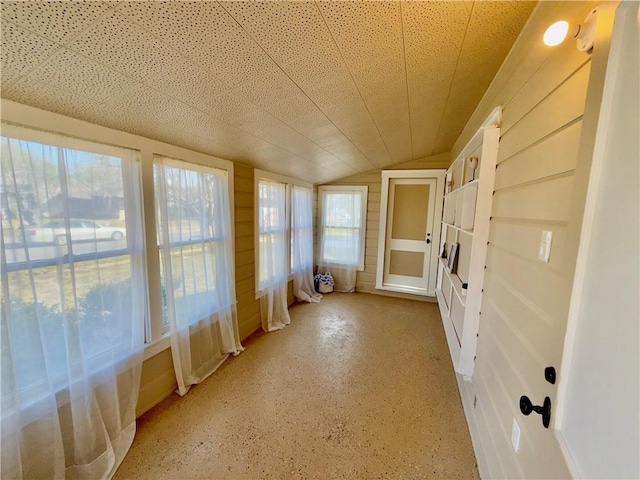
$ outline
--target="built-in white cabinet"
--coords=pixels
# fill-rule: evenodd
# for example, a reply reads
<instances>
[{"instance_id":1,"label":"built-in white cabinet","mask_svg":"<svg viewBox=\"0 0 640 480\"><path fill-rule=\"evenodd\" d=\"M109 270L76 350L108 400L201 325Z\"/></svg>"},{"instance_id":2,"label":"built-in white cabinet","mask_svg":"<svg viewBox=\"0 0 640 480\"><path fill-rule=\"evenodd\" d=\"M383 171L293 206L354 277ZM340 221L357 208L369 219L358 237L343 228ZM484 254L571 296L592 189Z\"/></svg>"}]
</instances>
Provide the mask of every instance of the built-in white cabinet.
<instances>
[{"instance_id":1,"label":"built-in white cabinet","mask_svg":"<svg viewBox=\"0 0 640 480\"><path fill-rule=\"evenodd\" d=\"M441 230L436 294L455 371L469 379L473 374L479 324L481 320L480 312L493 192L500 130L501 108L496 108L447 170Z\"/></svg>"}]
</instances>

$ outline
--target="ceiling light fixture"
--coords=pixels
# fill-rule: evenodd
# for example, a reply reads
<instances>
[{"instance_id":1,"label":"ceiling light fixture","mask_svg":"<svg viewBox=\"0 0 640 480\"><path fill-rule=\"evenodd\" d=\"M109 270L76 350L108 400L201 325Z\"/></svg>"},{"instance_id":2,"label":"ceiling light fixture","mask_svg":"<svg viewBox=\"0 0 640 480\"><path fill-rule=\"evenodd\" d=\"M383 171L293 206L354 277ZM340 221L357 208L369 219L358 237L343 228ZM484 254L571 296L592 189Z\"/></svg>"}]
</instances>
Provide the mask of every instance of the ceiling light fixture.
<instances>
[{"instance_id":1,"label":"ceiling light fixture","mask_svg":"<svg viewBox=\"0 0 640 480\"><path fill-rule=\"evenodd\" d=\"M594 43L596 23L597 13L597 9L593 9L587 16L582 24L576 25L572 33L572 37L577 41L577 49L580 51L588 51L592 49ZM569 32L569 22L562 20L554 23L548 27L543 36L543 42L548 46L557 46L563 42Z\"/></svg>"},{"instance_id":2,"label":"ceiling light fixture","mask_svg":"<svg viewBox=\"0 0 640 480\"><path fill-rule=\"evenodd\" d=\"M556 46L563 42L568 32L569 26L568 22L561 20L563 21L558 21L549 26L545 32L543 38L544 43L548 46Z\"/></svg>"}]
</instances>

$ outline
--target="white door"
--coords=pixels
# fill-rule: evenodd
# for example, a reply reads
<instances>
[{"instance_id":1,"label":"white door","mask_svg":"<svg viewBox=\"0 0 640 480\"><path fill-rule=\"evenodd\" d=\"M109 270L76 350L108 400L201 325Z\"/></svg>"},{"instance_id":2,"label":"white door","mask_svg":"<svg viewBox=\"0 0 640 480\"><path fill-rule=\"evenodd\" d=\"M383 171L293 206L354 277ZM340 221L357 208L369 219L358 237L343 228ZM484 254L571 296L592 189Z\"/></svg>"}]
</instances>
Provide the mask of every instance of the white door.
<instances>
[{"instance_id":1,"label":"white door","mask_svg":"<svg viewBox=\"0 0 640 480\"><path fill-rule=\"evenodd\" d=\"M385 191L386 208L381 210L386 213L386 221L384 227L384 248L379 250L379 259L383 256L382 275L379 274L378 288L401 292L425 295L434 295L437 252L439 241L440 224L434 220L441 214L442 194L438 195L440 181L432 176L413 176L409 178L388 178ZM408 172L398 172L397 175L408 175Z\"/></svg>"}]
</instances>

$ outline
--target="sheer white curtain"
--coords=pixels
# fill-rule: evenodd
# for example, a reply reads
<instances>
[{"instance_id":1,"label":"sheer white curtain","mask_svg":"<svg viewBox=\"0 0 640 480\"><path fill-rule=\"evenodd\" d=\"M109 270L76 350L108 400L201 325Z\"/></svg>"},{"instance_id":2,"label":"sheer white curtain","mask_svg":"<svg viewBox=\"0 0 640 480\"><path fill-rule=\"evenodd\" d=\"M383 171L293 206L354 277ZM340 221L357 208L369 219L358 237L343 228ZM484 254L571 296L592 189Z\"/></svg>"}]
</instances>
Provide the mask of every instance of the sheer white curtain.
<instances>
[{"instance_id":1,"label":"sheer white curtain","mask_svg":"<svg viewBox=\"0 0 640 480\"><path fill-rule=\"evenodd\" d=\"M239 339L235 301L233 250L227 171L203 167L157 156L154 164L158 239L161 259L164 306L171 334L172 352L179 394L186 394L190 386L201 382L214 372L230 353L236 355L243 350Z\"/></svg>"},{"instance_id":2,"label":"sheer white curtain","mask_svg":"<svg viewBox=\"0 0 640 480\"><path fill-rule=\"evenodd\" d=\"M313 303L319 302L322 296L315 291L313 279L313 220L312 216L313 192L311 188L302 187L293 185L292 190L292 210L291 221L293 273L294 277L294 294L298 300Z\"/></svg>"},{"instance_id":3,"label":"sheer white curtain","mask_svg":"<svg viewBox=\"0 0 640 480\"><path fill-rule=\"evenodd\" d=\"M261 306L262 329L268 332L283 328L290 323L287 301L287 289L289 269L289 260L287 240L286 193L286 184L264 180L259 180L258 185L259 261L259 289Z\"/></svg>"},{"instance_id":4,"label":"sheer white curtain","mask_svg":"<svg viewBox=\"0 0 640 480\"><path fill-rule=\"evenodd\" d=\"M129 448L135 434L135 410L138 397L144 337L145 304L146 300L142 228L140 167L136 152L105 146L3 124L1 143L2 210L1 241L2 314L1 319L1 478L111 478Z\"/></svg>"},{"instance_id":5,"label":"sheer white curtain","mask_svg":"<svg viewBox=\"0 0 640 480\"><path fill-rule=\"evenodd\" d=\"M366 203L366 188L329 187L319 189L321 205L320 253L319 268L322 273L329 271L333 275L335 283L334 291L343 292L351 292L355 291L357 269L363 267Z\"/></svg>"}]
</instances>

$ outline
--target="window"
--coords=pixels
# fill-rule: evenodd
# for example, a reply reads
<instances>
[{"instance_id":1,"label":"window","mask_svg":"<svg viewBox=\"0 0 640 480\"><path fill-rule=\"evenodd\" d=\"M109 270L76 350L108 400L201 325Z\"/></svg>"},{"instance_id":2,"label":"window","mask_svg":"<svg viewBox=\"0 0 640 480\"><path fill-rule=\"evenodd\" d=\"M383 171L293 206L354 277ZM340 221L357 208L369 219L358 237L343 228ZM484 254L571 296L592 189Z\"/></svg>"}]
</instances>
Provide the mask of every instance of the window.
<instances>
[{"instance_id":1,"label":"window","mask_svg":"<svg viewBox=\"0 0 640 480\"><path fill-rule=\"evenodd\" d=\"M2 375L2 392L20 392L35 399L49 388L61 388L78 378L79 372L90 373L110 365L142 348L146 308L145 271L143 259L140 166L137 152L6 125L1 140L1 164L0 204L2 211L2 350L9 355L16 375Z\"/></svg>"},{"instance_id":2,"label":"window","mask_svg":"<svg viewBox=\"0 0 640 480\"><path fill-rule=\"evenodd\" d=\"M163 311L163 325L166 330L169 325L169 317L173 315L178 323L192 324L210 316L221 308L229 308L232 302L232 276L230 259L232 255L230 212L227 187L227 171L190 164L165 157L154 156L154 179L156 198L156 216L157 236L160 258Z\"/></svg>"},{"instance_id":3,"label":"window","mask_svg":"<svg viewBox=\"0 0 640 480\"><path fill-rule=\"evenodd\" d=\"M318 190L320 201L320 244L319 263L324 264L355 265L360 270L364 270L364 250L366 223L367 186L320 186Z\"/></svg>"},{"instance_id":4,"label":"window","mask_svg":"<svg viewBox=\"0 0 640 480\"><path fill-rule=\"evenodd\" d=\"M308 269L313 269L313 191L311 188L296 186L292 187L291 202L292 200L291 216L291 269L293 273L298 273Z\"/></svg>"},{"instance_id":5,"label":"window","mask_svg":"<svg viewBox=\"0 0 640 480\"><path fill-rule=\"evenodd\" d=\"M313 303L319 302L321 297L315 290L313 273L314 269L313 228L313 189L294 185L292 189L291 228L292 248L293 293L297 300Z\"/></svg>"},{"instance_id":6,"label":"window","mask_svg":"<svg viewBox=\"0 0 640 480\"><path fill-rule=\"evenodd\" d=\"M0 142L0 276L2 285L0 321L3 467L13 478L24 472L54 478L79 468L90 477L107 477L112 464L117 466L127 448L127 432L133 431L143 357L156 354L170 346L180 395L207 377L231 354L242 352L236 320L231 217L233 197L227 175L233 172L233 163L71 119L61 122L57 115L43 111L28 116L40 125L58 126L70 136L84 126L92 137L107 143L121 143L133 149L115 147L2 123ZM156 149L221 168L206 168L153 155ZM22 122L21 108L12 114ZM163 326L170 326L166 336Z\"/></svg>"},{"instance_id":7,"label":"window","mask_svg":"<svg viewBox=\"0 0 640 480\"><path fill-rule=\"evenodd\" d=\"M102 315L101 319L109 319L114 328L96 330L93 346L86 351L96 353L107 349L104 334L116 335L116 324L131 321L131 312L140 311L135 317L141 324L141 345L149 344L148 354L152 355L168 347L169 309L165 284L175 288L176 306L189 319L220 307L218 297L209 293L217 291L216 274L221 265L225 266L224 278L230 279L228 294L221 302L226 305L235 302L235 284L233 266L231 211L233 182L229 182L229 172L233 172L233 163L140 138L98 129L93 133L103 142L119 142L132 148L117 147L4 123L1 141L0 204L3 243L2 280L9 292L7 303L3 294L3 313L12 307L14 316L44 314L57 329L73 315ZM153 149L184 155L181 162L155 153ZM216 229L214 222L223 211L225 228ZM223 263L218 262L222 245L230 252ZM166 211L158 205L161 189L165 198ZM156 201L143 205L143 191ZM64 127L65 133L71 135L75 127ZM164 254L173 267L170 276ZM210 163L208 168L193 162ZM146 165L141 158L148 158L152 161ZM60 354L60 365L66 359ZM166 236L161 230L167 225Z\"/></svg>"},{"instance_id":8,"label":"window","mask_svg":"<svg viewBox=\"0 0 640 480\"><path fill-rule=\"evenodd\" d=\"M292 193L294 187L313 191L311 185L291 178L255 169L256 212L256 297L262 296L265 287L272 284L277 279L285 278L290 279L293 272L293 254L291 228L292 201L296 198Z\"/></svg>"},{"instance_id":9,"label":"window","mask_svg":"<svg viewBox=\"0 0 640 480\"><path fill-rule=\"evenodd\" d=\"M259 241L258 256L259 260L258 267L258 292L277 281L287 277L290 269L289 250L286 203L286 184L262 179L258 181L258 215Z\"/></svg>"}]
</instances>

